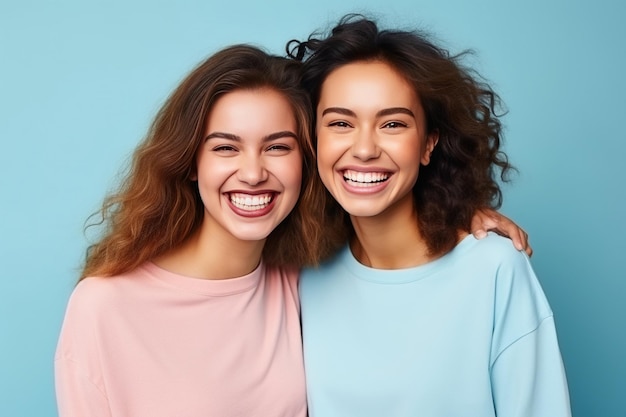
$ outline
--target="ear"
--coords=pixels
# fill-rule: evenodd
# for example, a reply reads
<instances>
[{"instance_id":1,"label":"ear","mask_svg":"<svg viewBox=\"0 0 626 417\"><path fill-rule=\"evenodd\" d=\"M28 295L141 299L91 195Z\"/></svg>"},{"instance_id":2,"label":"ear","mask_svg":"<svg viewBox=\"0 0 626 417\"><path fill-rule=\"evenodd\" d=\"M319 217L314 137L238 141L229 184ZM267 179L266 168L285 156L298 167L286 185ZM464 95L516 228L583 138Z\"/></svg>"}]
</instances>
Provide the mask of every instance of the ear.
<instances>
[{"instance_id":1,"label":"ear","mask_svg":"<svg viewBox=\"0 0 626 417\"><path fill-rule=\"evenodd\" d=\"M439 131L440 130L436 129L431 132L427 134L425 147L424 152L420 161L422 165L428 165L430 162L431 155L437 144L439 139Z\"/></svg>"}]
</instances>

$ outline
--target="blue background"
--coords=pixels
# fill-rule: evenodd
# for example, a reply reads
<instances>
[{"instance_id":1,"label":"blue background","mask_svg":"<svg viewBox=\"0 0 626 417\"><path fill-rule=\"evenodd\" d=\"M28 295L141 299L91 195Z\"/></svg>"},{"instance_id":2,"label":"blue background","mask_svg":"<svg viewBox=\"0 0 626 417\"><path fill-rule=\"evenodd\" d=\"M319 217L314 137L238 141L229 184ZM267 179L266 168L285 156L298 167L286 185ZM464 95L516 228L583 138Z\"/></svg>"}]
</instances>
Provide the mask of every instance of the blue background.
<instances>
[{"instance_id":1,"label":"blue background","mask_svg":"<svg viewBox=\"0 0 626 417\"><path fill-rule=\"evenodd\" d=\"M582 1L399 0L357 1L320 0L307 2L275 1L270 5L249 1L56 1L0 0L0 258L0 416L54 416L53 354L67 298L77 277L87 241L82 229L86 217L97 209L106 191L114 186L117 174L167 95L197 62L224 45L252 41L280 54L287 39L306 37L313 29L326 28L347 11L373 12L387 25L430 29L453 52L472 47L478 52L472 62L499 90L508 108L506 150L521 172L512 186L506 186L504 211L529 231L535 251L533 262L553 308L570 386L574 416L626 417L626 272L624 254L626 190L624 169L626 101L626 46L625 3L616 0Z\"/></svg>"}]
</instances>

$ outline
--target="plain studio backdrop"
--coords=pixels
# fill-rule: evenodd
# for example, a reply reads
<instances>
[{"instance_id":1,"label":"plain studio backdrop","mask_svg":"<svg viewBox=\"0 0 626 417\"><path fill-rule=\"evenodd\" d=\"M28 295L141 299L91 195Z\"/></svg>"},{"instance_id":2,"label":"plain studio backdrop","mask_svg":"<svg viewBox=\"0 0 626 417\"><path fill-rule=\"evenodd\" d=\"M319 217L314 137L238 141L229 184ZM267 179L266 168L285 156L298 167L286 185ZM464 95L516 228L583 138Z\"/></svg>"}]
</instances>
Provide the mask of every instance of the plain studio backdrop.
<instances>
[{"instance_id":1,"label":"plain studio backdrop","mask_svg":"<svg viewBox=\"0 0 626 417\"><path fill-rule=\"evenodd\" d=\"M364 12L377 17L386 26L427 29L453 53L472 47L477 53L470 61L494 86L507 105L505 149L520 172L506 189L503 211L529 231L535 252L532 261L553 309L569 382L574 417L626 417L626 322L625 211L626 97L626 46L625 3L617 0L532 0L511 2L483 0L274 1L173 1L1 0L0 5L0 353L0 416L55 416L53 356L66 302L78 276L88 239L82 229L87 216L96 210L162 102L187 72L218 48L235 43L254 43L282 55L285 42L331 26L346 12Z\"/></svg>"}]
</instances>

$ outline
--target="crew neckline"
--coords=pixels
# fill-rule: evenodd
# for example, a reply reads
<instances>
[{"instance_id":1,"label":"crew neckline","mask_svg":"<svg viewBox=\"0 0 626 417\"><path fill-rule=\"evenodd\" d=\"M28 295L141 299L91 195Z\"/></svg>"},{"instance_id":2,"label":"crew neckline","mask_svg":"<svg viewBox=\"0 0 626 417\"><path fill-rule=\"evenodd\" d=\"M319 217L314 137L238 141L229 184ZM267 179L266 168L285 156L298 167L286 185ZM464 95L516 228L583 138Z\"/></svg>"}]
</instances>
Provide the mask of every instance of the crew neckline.
<instances>
[{"instance_id":1,"label":"crew neckline","mask_svg":"<svg viewBox=\"0 0 626 417\"><path fill-rule=\"evenodd\" d=\"M245 292L257 287L264 274L265 266L262 260L257 267L251 272L243 276L224 279L206 279L193 277L175 273L162 268L152 262L147 262L141 267L147 272L151 278L155 279L175 288L186 291L209 296L226 296Z\"/></svg>"},{"instance_id":2,"label":"crew neckline","mask_svg":"<svg viewBox=\"0 0 626 417\"><path fill-rule=\"evenodd\" d=\"M458 256L472 247L478 241L473 235L469 234L460 241L451 251L440 257L425 264L412 267L397 269L380 269L367 266L360 263L354 256L348 244L346 245L340 254L341 261L352 275L359 280L382 284L402 284L417 281L425 278L440 270L449 264L455 261Z\"/></svg>"}]
</instances>

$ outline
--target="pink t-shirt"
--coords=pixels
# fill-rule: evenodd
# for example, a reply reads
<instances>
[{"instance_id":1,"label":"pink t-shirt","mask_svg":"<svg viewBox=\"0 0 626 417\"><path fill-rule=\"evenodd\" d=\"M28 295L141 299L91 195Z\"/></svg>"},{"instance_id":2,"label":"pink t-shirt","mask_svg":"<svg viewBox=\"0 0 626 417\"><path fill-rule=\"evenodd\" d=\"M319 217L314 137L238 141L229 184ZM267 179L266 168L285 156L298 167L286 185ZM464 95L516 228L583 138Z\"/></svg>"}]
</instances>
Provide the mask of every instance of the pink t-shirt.
<instances>
[{"instance_id":1,"label":"pink t-shirt","mask_svg":"<svg viewBox=\"0 0 626 417\"><path fill-rule=\"evenodd\" d=\"M110 278L88 278L80 282L70 298L55 358L57 399L60 417L142 417L307 416L297 288L297 272L266 268L263 264L249 275L227 280L208 280L186 277L166 271L151 263L146 263L133 272Z\"/></svg>"}]
</instances>

